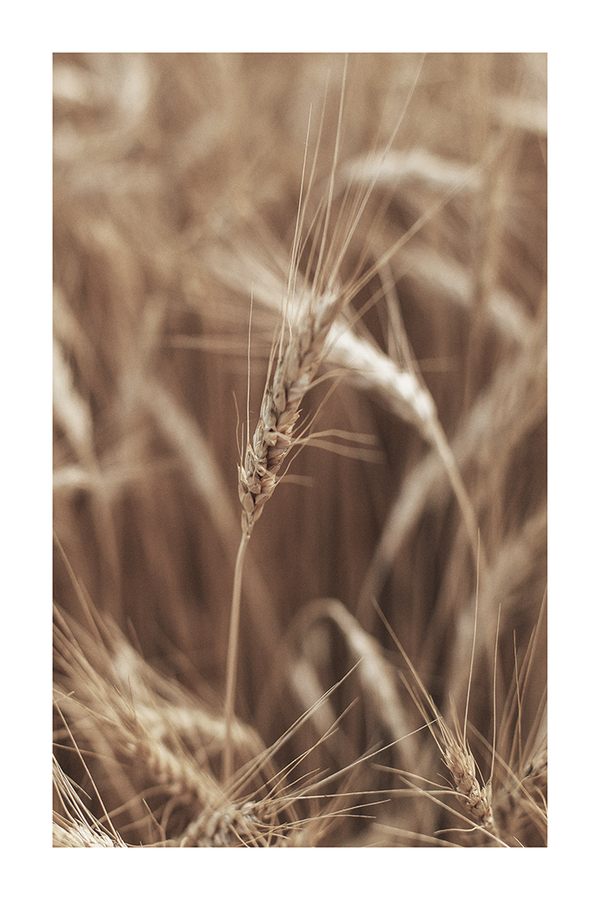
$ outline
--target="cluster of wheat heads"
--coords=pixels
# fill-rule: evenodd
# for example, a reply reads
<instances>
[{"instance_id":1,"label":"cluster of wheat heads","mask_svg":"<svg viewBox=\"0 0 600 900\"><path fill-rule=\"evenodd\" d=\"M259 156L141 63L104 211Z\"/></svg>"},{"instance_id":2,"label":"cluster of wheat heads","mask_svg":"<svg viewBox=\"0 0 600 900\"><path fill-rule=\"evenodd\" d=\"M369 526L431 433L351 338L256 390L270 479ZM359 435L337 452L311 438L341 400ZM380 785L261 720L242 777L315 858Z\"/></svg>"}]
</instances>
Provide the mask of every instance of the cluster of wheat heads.
<instances>
[{"instance_id":1,"label":"cluster of wheat heads","mask_svg":"<svg viewBox=\"0 0 600 900\"><path fill-rule=\"evenodd\" d=\"M54 314L55 846L532 846L546 844L546 58L535 54L362 55L58 54L54 60Z\"/></svg>"}]
</instances>

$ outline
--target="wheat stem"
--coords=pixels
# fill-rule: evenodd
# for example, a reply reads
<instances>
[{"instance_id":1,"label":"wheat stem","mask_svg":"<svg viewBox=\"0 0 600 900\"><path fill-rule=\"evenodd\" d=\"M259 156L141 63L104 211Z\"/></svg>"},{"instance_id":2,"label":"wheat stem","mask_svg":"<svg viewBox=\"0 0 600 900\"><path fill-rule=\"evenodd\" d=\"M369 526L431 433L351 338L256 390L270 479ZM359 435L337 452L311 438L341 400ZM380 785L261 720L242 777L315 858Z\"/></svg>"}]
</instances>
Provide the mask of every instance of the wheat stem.
<instances>
[{"instance_id":1,"label":"wheat stem","mask_svg":"<svg viewBox=\"0 0 600 900\"><path fill-rule=\"evenodd\" d=\"M235 713L234 709L235 699L235 685L236 681L241 603L242 577L244 560L250 536L250 532L244 532L241 539L235 566L227 657L225 708L225 739L223 753L223 778L226 783L233 775L233 746L232 735Z\"/></svg>"}]
</instances>

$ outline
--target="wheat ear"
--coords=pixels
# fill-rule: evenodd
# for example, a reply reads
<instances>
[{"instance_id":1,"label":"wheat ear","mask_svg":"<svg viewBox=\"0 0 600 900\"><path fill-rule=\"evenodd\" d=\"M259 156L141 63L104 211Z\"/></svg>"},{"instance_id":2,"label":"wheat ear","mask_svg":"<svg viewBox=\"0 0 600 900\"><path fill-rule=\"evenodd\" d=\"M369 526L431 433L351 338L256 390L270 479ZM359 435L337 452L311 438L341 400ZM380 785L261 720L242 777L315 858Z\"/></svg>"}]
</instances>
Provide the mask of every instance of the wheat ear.
<instances>
[{"instance_id":1,"label":"wheat ear","mask_svg":"<svg viewBox=\"0 0 600 900\"><path fill-rule=\"evenodd\" d=\"M494 835L496 834L491 797L491 784L481 785L478 778L476 762L466 742L455 735L440 716L437 723L441 732L441 740L442 758L452 777L456 788L457 796L461 804L473 818L477 824Z\"/></svg>"}]
</instances>

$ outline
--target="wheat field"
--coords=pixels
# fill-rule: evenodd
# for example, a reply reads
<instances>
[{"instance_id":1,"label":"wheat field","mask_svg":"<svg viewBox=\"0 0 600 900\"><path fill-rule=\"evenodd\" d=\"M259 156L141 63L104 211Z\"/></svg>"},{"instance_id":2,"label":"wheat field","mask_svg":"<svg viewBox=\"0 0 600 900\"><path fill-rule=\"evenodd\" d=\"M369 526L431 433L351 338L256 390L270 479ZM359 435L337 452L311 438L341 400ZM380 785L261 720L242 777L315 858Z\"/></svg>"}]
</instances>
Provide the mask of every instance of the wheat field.
<instances>
[{"instance_id":1,"label":"wheat field","mask_svg":"<svg viewBox=\"0 0 600 900\"><path fill-rule=\"evenodd\" d=\"M546 61L545 54L58 54L54 55L53 263L54 771L54 847L530 847L547 845L547 640Z\"/></svg>"}]
</instances>

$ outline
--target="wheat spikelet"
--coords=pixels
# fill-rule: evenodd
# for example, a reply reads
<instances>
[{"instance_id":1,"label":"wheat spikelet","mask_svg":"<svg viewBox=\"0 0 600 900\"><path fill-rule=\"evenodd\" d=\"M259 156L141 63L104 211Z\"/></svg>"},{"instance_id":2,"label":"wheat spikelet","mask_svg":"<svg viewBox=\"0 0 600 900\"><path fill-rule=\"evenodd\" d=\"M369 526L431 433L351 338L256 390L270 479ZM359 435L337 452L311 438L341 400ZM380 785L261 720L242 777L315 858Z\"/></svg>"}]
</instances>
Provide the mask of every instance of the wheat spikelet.
<instances>
[{"instance_id":1,"label":"wheat spikelet","mask_svg":"<svg viewBox=\"0 0 600 900\"><path fill-rule=\"evenodd\" d=\"M346 298L342 295L320 296L317 304L309 302L297 320L284 326L281 339L285 341L274 369L272 379L265 389L261 406L261 414L251 443L247 448L244 464L239 466L239 495L243 510L242 527L244 534L249 534L278 483L280 470L295 441L295 433L301 402L313 381L326 352L326 339L336 316L343 307Z\"/></svg>"},{"instance_id":2,"label":"wheat spikelet","mask_svg":"<svg viewBox=\"0 0 600 900\"><path fill-rule=\"evenodd\" d=\"M490 785L480 785L477 775L477 768L473 755L464 741L460 741L452 732L441 718L438 722L440 727L443 750L443 759L454 781L459 801L472 817L476 823L489 831L494 832L495 828L492 806Z\"/></svg>"},{"instance_id":3,"label":"wheat spikelet","mask_svg":"<svg viewBox=\"0 0 600 900\"><path fill-rule=\"evenodd\" d=\"M243 846L269 846L272 826L263 824L259 816L260 811L257 806L250 801L237 805L232 804L214 811L206 810L188 827L178 843L182 847L230 847L234 845Z\"/></svg>"},{"instance_id":4,"label":"wheat spikelet","mask_svg":"<svg viewBox=\"0 0 600 900\"><path fill-rule=\"evenodd\" d=\"M53 846L59 848L104 848L127 847L124 843L116 840L109 835L95 829L86 823L64 821L64 823L60 821L59 817L55 816L52 829L53 841Z\"/></svg>"}]
</instances>

